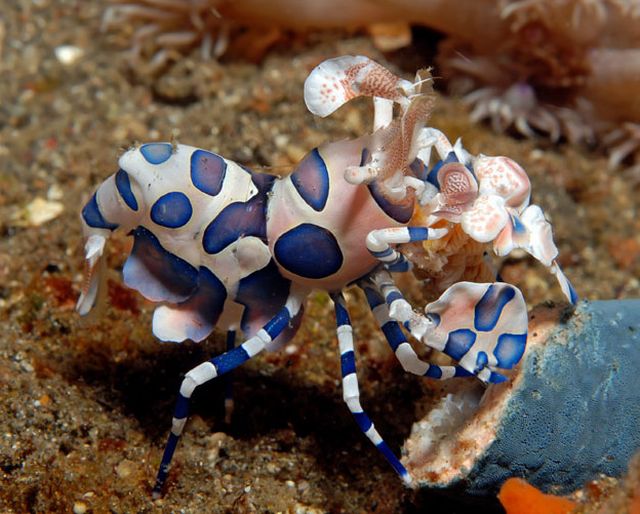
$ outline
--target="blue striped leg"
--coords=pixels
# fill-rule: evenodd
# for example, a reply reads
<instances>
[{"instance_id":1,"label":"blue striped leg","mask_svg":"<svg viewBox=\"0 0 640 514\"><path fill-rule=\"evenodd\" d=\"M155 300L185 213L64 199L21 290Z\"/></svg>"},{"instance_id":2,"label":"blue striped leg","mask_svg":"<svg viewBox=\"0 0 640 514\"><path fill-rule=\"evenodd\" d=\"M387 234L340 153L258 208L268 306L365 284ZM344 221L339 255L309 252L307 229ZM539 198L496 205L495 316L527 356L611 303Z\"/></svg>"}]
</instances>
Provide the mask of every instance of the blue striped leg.
<instances>
[{"instance_id":1,"label":"blue striped leg","mask_svg":"<svg viewBox=\"0 0 640 514\"><path fill-rule=\"evenodd\" d=\"M439 239L448 233L448 229L442 229L422 227L394 227L374 230L369 233L366 239L367 248L372 255L383 263L386 269L396 272L408 271L411 267L411 263L399 252L390 247L391 244L398 244L423 241L431 239Z\"/></svg>"},{"instance_id":2,"label":"blue striped leg","mask_svg":"<svg viewBox=\"0 0 640 514\"><path fill-rule=\"evenodd\" d=\"M172 422L172 426L157 475L156 482L153 489L153 495L156 499L161 496L162 488L166 480L170 464L179 439L187 419L190 399L196 387L205 383L236 368L260 352L285 329L293 317L299 312L301 305L301 298L291 295L287 301L286 305L252 337L237 347L200 364L187 373L181 384Z\"/></svg>"},{"instance_id":3,"label":"blue striped leg","mask_svg":"<svg viewBox=\"0 0 640 514\"><path fill-rule=\"evenodd\" d=\"M376 320L396 357L405 371L417 375L443 380L455 377L463 377L471 376L473 375L459 365L440 366L421 360L408 341L399 323L389 317L389 309L381 294L372 287L365 284L361 284L372 312Z\"/></svg>"},{"instance_id":4,"label":"blue striped leg","mask_svg":"<svg viewBox=\"0 0 640 514\"><path fill-rule=\"evenodd\" d=\"M234 408L233 391L233 382L231 374L224 376L223 381L224 379L224 421L226 425L230 424ZM232 351L235 347L236 332L231 330L227 331L226 347L227 351Z\"/></svg>"},{"instance_id":5,"label":"blue striped leg","mask_svg":"<svg viewBox=\"0 0 640 514\"><path fill-rule=\"evenodd\" d=\"M344 297L340 294L336 294L331 296L335 305L337 332L341 356L341 368L343 388L343 398L354 418L363 432L379 450L408 486L412 481L411 476L380 435L374 426L368 415L364 412L360 403L360 396L356 368L353 339L353 333L345 303Z\"/></svg>"}]
</instances>

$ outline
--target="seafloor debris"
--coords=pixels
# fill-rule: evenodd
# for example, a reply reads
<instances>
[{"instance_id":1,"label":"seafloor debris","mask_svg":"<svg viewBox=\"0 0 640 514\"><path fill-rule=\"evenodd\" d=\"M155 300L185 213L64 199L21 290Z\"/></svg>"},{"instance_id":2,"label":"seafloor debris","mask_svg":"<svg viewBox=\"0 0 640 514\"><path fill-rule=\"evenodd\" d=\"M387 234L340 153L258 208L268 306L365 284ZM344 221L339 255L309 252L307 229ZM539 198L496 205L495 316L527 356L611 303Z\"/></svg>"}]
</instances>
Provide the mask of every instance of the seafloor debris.
<instances>
[{"instance_id":1,"label":"seafloor debris","mask_svg":"<svg viewBox=\"0 0 640 514\"><path fill-rule=\"evenodd\" d=\"M34 227L39 226L56 218L64 211L64 204L58 201L45 199L41 197L37 197L14 214L13 219L13 223L17 226Z\"/></svg>"}]
</instances>

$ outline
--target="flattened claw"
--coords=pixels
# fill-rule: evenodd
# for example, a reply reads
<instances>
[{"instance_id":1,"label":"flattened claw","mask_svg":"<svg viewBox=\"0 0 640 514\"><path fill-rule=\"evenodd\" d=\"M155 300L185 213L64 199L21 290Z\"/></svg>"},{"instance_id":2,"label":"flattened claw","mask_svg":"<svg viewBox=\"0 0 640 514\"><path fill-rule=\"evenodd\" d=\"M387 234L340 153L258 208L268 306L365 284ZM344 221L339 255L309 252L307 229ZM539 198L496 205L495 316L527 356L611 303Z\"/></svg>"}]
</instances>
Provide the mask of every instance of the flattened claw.
<instances>
[{"instance_id":1,"label":"flattened claw","mask_svg":"<svg viewBox=\"0 0 640 514\"><path fill-rule=\"evenodd\" d=\"M87 315L96 304L102 280L102 256L106 240L104 236L98 234L94 234L89 236L85 244L85 249L86 269L81 292L76 305L77 312L81 315Z\"/></svg>"},{"instance_id":2,"label":"flattened claw","mask_svg":"<svg viewBox=\"0 0 640 514\"><path fill-rule=\"evenodd\" d=\"M460 366L476 376L485 383L498 383L507 379L497 370L513 368L520 360L525 350L528 322L526 305L521 292L515 286L501 282L480 284L468 282L460 282L448 288L438 300L427 305L425 309L426 317L432 321L422 339L425 344L444 353L457 361Z\"/></svg>"},{"instance_id":3,"label":"flattened claw","mask_svg":"<svg viewBox=\"0 0 640 514\"><path fill-rule=\"evenodd\" d=\"M106 240L104 236L98 234L94 234L89 236L85 244L85 258L88 262L91 267L95 266L97 260L101 257L103 253Z\"/></svg>"},{"instance_id":4,"label":"flattened claw","mask_svg":"<svg viewBox=\"0 0 640 514\"><path fill-rule=\"evenodd\" d=\"M503 198L507 206L521 211L529 202L531 186L530 181L525 171L518 163L507 157L501 156L492 157L480 155L474 159L473 165L480 184L480 193L484 195L497 195Z\"/></svg>"},{"instance_id":5,"label":"flattened claw","mask_svg":"<svg viewBox=\"0 0 640 514\"><path fill-rule=\"evenodd\" d=\"M359 96L377 97L398 102L402 101L406 96L406 92L412 89L413 83L398 77L379 64L364 56L343 56L324 61L313 70L305 81L304 90L305 103L310 112L321 117L326 117L350 100Z\"/></svg>"}]
</instances>

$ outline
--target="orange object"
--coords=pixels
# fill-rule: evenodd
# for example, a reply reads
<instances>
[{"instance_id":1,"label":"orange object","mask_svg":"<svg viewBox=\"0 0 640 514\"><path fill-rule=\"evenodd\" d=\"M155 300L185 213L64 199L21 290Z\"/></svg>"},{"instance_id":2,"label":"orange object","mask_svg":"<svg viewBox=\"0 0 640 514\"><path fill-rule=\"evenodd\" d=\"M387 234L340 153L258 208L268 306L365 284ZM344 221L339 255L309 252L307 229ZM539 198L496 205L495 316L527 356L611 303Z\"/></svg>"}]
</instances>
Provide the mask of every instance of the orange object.
<instances>
[{"instance_id":1,"label":"orange object","mask_svg":"<svg viewBox=\"0 0 640 514\"><path fill-rule=\"evenodd\" d=\"M629 505L629 514L640 514L640 486L637 486L636 489L634 496L631 499Z\"/></svg>"},{"instance_id":2,"label":"orange object","mask_svg":"<svg viewBox=\"0 0 640 514\"><path fill-rule=\"evenodd\" d=\"M572 501L562 497L546 494L529 484L525 480L518 478L510 478L503 484L499 493L498 498L508 514L567 514L571 512L576 508L577 504Z\"/></svg>"}]
</instances>

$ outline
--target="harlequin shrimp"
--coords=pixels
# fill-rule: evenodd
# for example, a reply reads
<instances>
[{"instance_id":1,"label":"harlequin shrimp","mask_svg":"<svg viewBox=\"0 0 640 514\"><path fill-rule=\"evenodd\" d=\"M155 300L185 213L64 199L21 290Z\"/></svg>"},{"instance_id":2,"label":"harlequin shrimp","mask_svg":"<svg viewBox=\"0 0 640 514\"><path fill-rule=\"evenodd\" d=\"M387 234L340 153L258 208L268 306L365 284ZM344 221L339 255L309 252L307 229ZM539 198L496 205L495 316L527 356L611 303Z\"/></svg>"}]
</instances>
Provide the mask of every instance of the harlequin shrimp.
<instances>
[{"instance_id":1,"label":"harlequin shrimp","mask_svg":"<svg viewBox=\"0 0 640 514\"><path fill-rule=\"evenodd\" d=\"M352 327L342 290L353 283L363 289L381 329L402 367L410 373L435 379L475 376L486 384L503 382L524 353L527 334L527 313L523 295L515 286L499 281L453 283L421 313L414 310L395 284L392 273L411 271L413 264L402 251L412 243L439 243L457 230L481 244L491 243L498 256L520 247L552 268L569 300L576 301L575 293L555 261L557 253L549 225L538 206L529 205L530 183L523 169L506 157L471 156L459 142L452 146L442 133L425 125L434 100L428 71L418 71L415 81L404 80L364 56L344 56L322 62L305 80L305 103L312 113L325 117L357 95L374 98L374 131L357 139L327 143L310 151L289 176L283 178L257 173L209 151L180 144L148 143L127 151L120 158L118 171L101 184L82 211L88 274L76 309L86 315L96 302L100 280L99 265L107 239L117 229L134 236L133 248L123 268L124 283L159 304L153 315L153 334L162 341L204 340L215 327L228 331L229 350L191 369L183 379L153 493L161 494L176 446L188 417L190 398L197 387L236 368L265 349L274 350L293 337L301 321L304 300L313 289L325 290L334 301L341 360L343 397L357 424L408 485L413 479L383 439L360 403ZM452 358L451 365L437 365L421 359L408 341L412 338ZM242 345L232 344L238 330L245 336Z\"/></svg>"}]
</instances>

